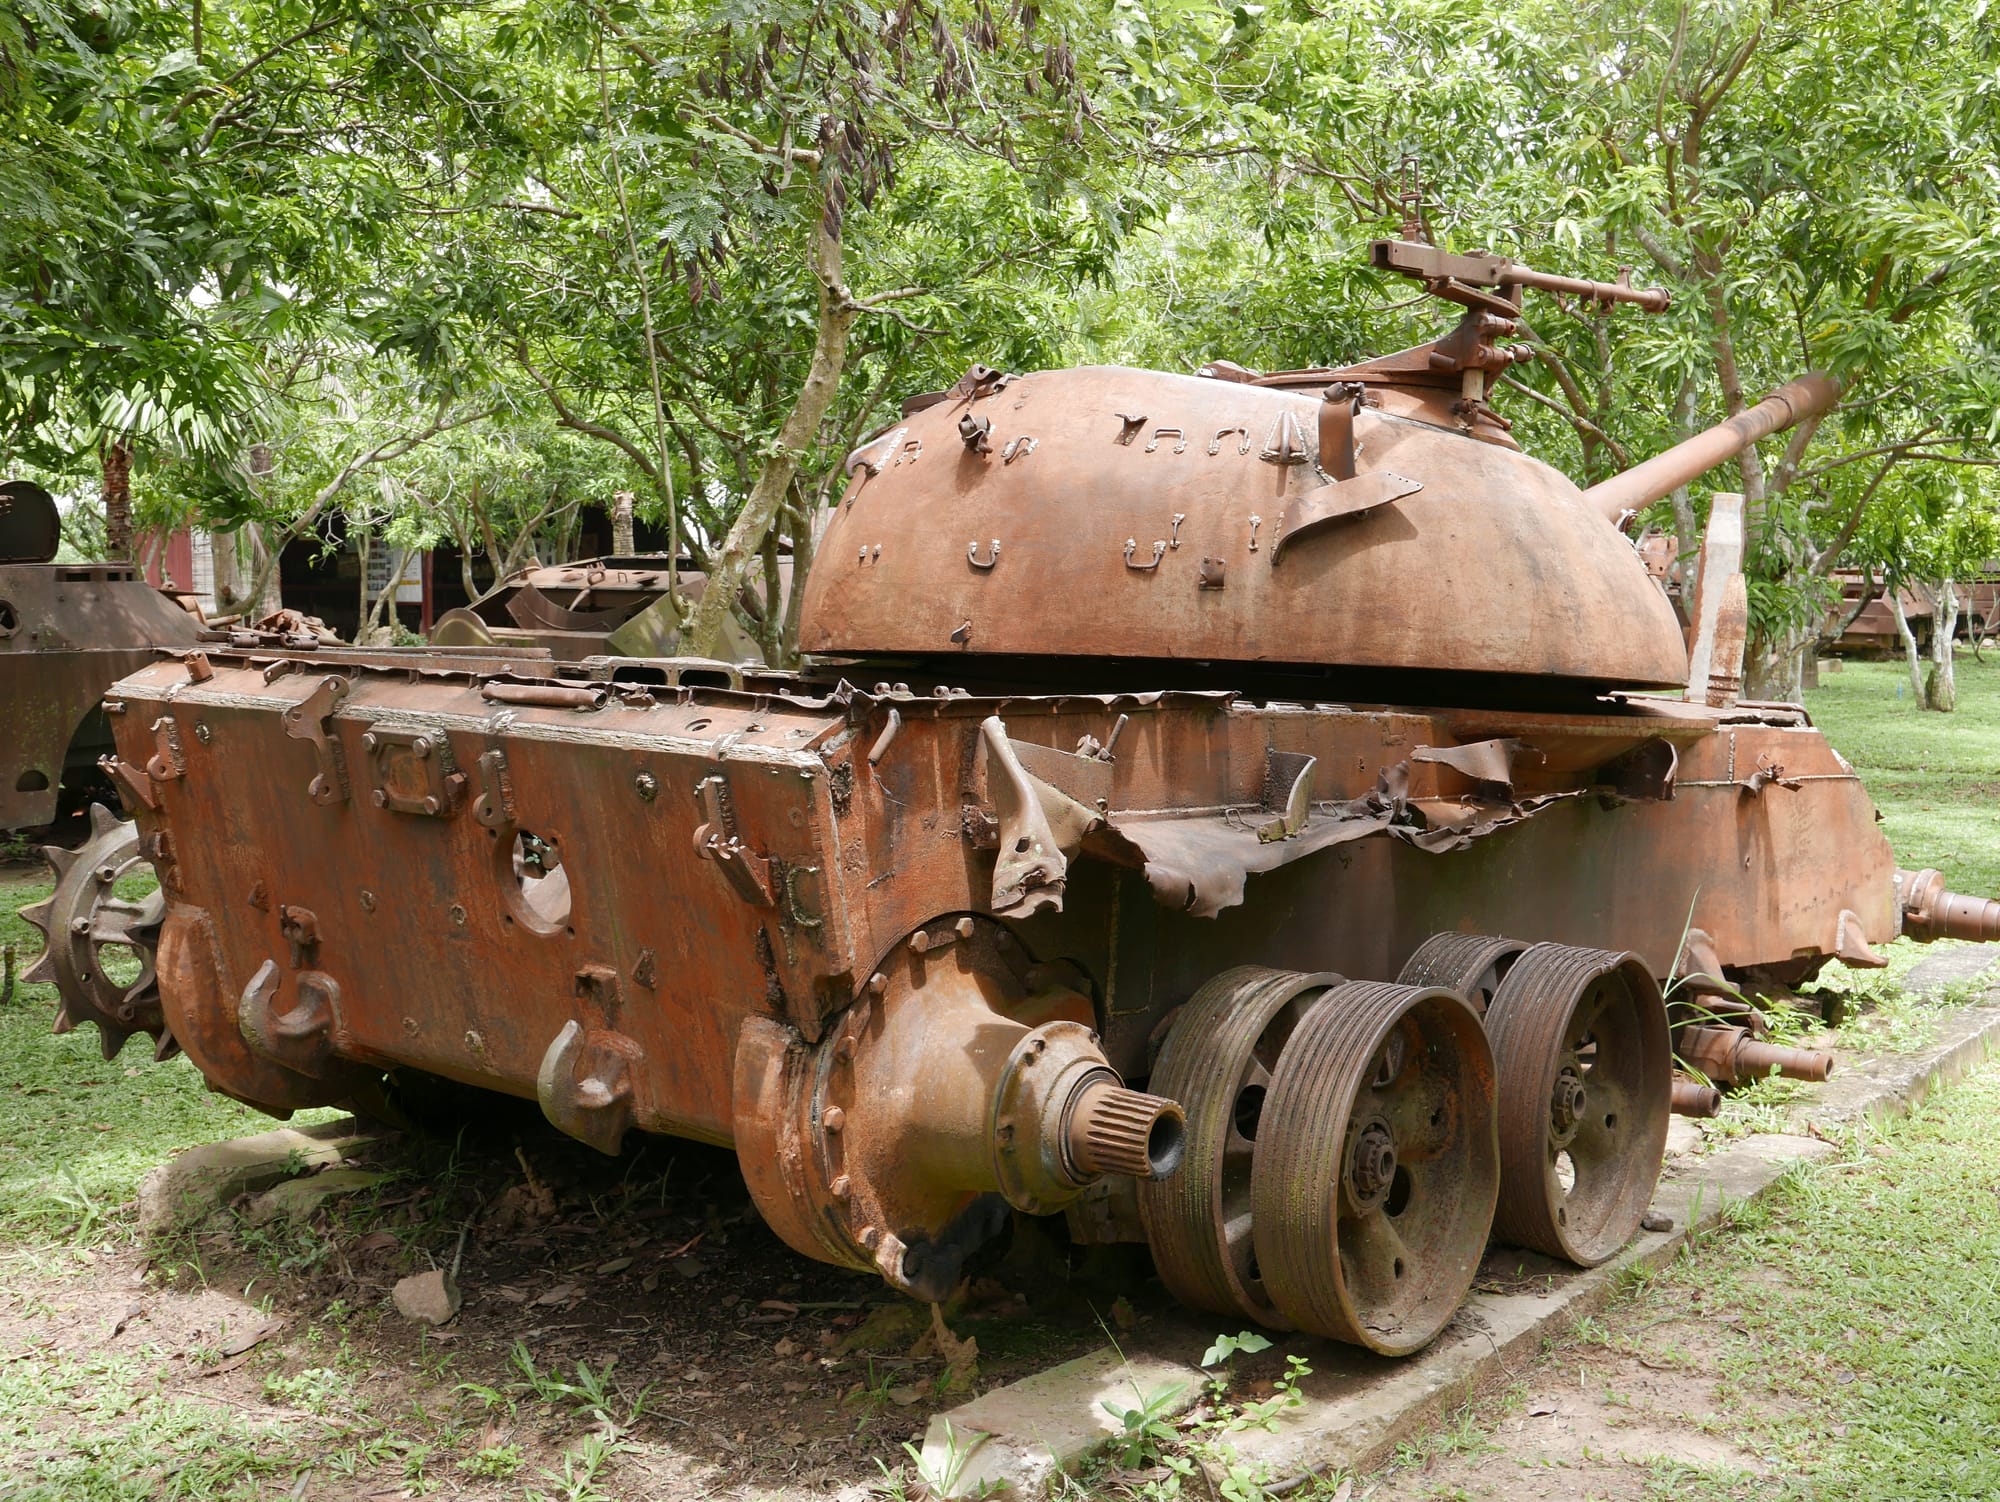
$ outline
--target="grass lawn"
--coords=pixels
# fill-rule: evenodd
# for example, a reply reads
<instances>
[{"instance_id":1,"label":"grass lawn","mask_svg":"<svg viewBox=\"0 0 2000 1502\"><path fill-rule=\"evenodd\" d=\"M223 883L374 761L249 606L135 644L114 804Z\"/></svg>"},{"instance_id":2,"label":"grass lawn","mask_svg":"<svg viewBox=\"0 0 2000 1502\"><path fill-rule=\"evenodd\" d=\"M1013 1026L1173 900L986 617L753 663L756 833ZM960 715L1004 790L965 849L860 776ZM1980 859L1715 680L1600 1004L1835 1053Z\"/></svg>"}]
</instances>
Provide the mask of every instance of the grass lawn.
<instances>
[{"instance_id":1,"label":"grass lawn","mask_svg":"<svg viewBox=\"0 0 2000 1502\"><path fill-rule=\"evenodd\" d=\"M1608 1502L1835 1501L2000 1498L2000 1307L1995 1285L2000 1253L2000 1068L1989 1065L1885 1133L1850 1138L1835 1162L1802 1168L1776 1190L1552 1348L1508 1389L1480 1396L1382 1475L1357 1483L1353 1495L1383 1502L1470 1502L1592 1498Z\"/></svg>"},{"instance_id":2,"label":"grass lawn","mask_svg":"<svg viewBox=\"0 0 2000 1502\"><path fill-rule=\"evenodd\" d=\"M1808 710L1835 746L1855 766L1884 817L1884 829L1904 867L1943 870L1953 890L2000 897L2000 650L1981 663L1962 651L1957 661L1958 709L1950 715L1923 711L1909 697L1907 673L1901 661L1847 661L1839 672L1821 674L1820 687L1807 695Z\"/></svg>"},{"instance_id":3,"label":"grass lawn","mask_svg":"<svg viewBox=\"0 0 2000 1502\"><path fill-rule=\"evenodd\" d=\"M0 1014L0 1200L0 1239L65 1239L93 1234L134 1195L144 1173L181 1147L269 1128L270 1119L209 1090L185 1058L154 1064L150 1038L137 1034L115 1060L102 1059L97 1029L87 1024L62 1037L51 1033L57 998L52 986L18 985L13 999ZM14 947L17 971L25 970L41 952L41 936L16 911L48 896L52 887L44 868L0 864L0 944Z\"/></svg>"}]
</instances>

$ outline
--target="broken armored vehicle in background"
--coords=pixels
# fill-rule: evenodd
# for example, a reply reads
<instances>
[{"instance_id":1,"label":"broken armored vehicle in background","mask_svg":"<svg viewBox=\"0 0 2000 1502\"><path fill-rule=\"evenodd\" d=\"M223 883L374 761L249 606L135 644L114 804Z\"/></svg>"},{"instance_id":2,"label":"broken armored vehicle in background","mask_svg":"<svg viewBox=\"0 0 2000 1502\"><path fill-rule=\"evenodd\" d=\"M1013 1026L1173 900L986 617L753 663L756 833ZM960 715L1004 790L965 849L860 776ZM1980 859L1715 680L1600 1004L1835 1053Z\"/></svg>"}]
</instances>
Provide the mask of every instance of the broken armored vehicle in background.
<instances>
[{"instance_id":1,"label":"broken armored vehicle in background","mask_svg":"<svg viewBox=\"0 0 2000 1502\"><path fill-rule=\"evenodd\" d=\"M451 610L439 618L428 638L433 645L529 647L545 649L558 661L578 661L591 656L672 656L678 649L678 623L667 600L670 579L689 606L700 599L707 580L684 559L676 570L664 554L597 558L521 570L474 606ZM762 664L765 656L754 638L732 617L726 624L725 660L733 663ZM786 557L780 564L780 601L789 594L792 561ZM749 602L761 609L761 598Z\"/></svg>"},{"instance_id":2,"label":"broken armored vehicle in background","mask_svg":"<svg viewBox=\"0 0 2000 1502\"><path fill-rule=\"evenodd\" d=\"M96 784L98 758L113 749L111 731L98 705L112 682L152 661L155 649L193 646L201 622L170 596L150 585L131 562L59 563L60 518L49 492L26 480L0 482L0 831L48 825L55 820L65 787L73 794Z\"/></svg>"},{"instance_id":3,"label":"broken armored vehicle in background","mask_svg":"<svg viewBox=\"0 0 2000 1502\"><path fill-rule=\"evenodd\" d=\"M110 825L34 917L53 941L41 975L76 974L117 857L151 858L163 886L155 970L118 998L64 982L64 1016L183 1048L215 1088L274 1113L341 1100L388 1070L414 1070L533 1099L561 1129L610 1153L637 1130L733 1145L765 1220L797 1250L937 1299L1012 1214L1063 1215L1081 1241L1143 1240L1169 1290L1190 1305L1402 1354L1430 1341L1466 1295L1489 1236L1582 1265L1607 1259L1636 1229L1661 1166L1676 1051L1748 1073L1788 1063L1715 1007L1675 1012L1662 999L1783 989L1899 935L2000 937L2000 904L1951 895L1935 872L1901 873L1857 777L1796 706L1741 703L1741 577L1706 570L1693 600L1695 673L1678 619L1616 519L1833 397L1816 376L1592 492L1522 451L1487 400L1524 286L1659 307L1665 296L1387 241L1374 256L1465 310L1446 338L1349 368L1261 375L1219 364L1200 377L1110 367L1009 376L980 366L858 450L805 588L801 675L599 654L573 665L387 653L312 654L252 638L134 671L111 694L118 786L136 824ZM1709 559L1727 562L1731 508L1718 503Z\"/></svg>"}]
</instances>

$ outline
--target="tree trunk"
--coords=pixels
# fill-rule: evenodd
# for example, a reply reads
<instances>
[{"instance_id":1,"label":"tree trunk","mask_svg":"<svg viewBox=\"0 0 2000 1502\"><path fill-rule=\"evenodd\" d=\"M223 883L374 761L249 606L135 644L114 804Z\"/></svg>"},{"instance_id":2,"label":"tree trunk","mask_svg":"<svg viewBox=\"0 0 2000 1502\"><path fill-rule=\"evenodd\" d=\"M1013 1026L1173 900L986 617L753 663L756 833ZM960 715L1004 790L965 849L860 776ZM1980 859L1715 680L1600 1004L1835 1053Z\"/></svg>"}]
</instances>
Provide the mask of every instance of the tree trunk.
<instances>
[{"instance_id":1,"label":"tree trunk","mask_svg":"<svg viewBox=\"0 0 2000 1502\"><path fill-rule=\"evenodd\" d=\"M106 531L106 558L114 560L130 560L133 555L133 527L131 506L130 475L132 456L130 445L122 440L107 439L101 444L102 494Z\"/></svg>"},{"instance_id":2,"label":"tree trunk","mask_svg":"<svg viewBox=\"0 0 2000 1502\"><path fill-rule=\"evenodd\" d=\"M244 583L239 550L240 536L238 532L211 533L210 541L213 564L214 591L218 616L227 615L239 610Z\"/></svg>"},{"instance_id":3,"label":"tree trunk","mask_svg":"<svg viewBox=\"0 0 2000 1502\"><path fill-rule=\"evenodd\" d=\"M1798 703L1802 694L1803 658L1810 641L1804 646L1753 641L1746 654L1744 698L1769 702Z\"/></svg>"},{"instance_id":4,"label":"tree trunk","mask_svg":"<svg viewBox=\"0 0 2000 1502\"><path fill-rule=\"evenodd\" d=\"M723 634L735 601L760 553L766 535L784 503L798 469L836 395L844 366L849 335L858 311L842 280L842 241L823 213L814 228L814 271L820 287L816 342L808 373L747 498L723 544L711 555L708 580L683 638L691 655L714 656L721 650Z\"/></svg>"},{"instance_id":5,"label":"tree trunk","mask_svg":"<svg viewBox=\"0 0 2000 1502\"><path fill-rule=\"evenodd\" d=\"M1925 680L1922 702L1925 709L1941 712L1952 712L1955 708L1954 642L1960 603L1951 579L1945 578L1934 591L1933 635L1931 645L1931 666Z\"/></svg>"},{"instance_id":6,"label":"tree trunk","mask_svg":"<svg viewBox=\"0 0 2000 1502\"><path fill-rule=\"evenodd\" d=\"M262 580L257 599L244 601L245 612L252 623L282 610L281 560L273 560L263 534L262 524L254 521L246 525L252 553L253 581ZM252 490L261 497L265 489L265 481L276 465L269 445L261 442L253 445L250 452L249 468Z\"/></svg>"},{"instance_id":7,"label":"tree trunk","mask_svg":"<svg viewBox=\"0 0 2000 1502\"><path fill-rule=\"evenodd\" d=\"M357 623L353 640L357 646L366 645L372 601L369 592L368 581L372 538L366 529L357 528L355 540L359 571L357 610Z\"/></svg>"},{"instance_id":8,"label":"tree trunk","mask_svg":"<svg viewBox=\"0 0 2000 1502\"><path fill-rule=\"evenodd\" d=\"M801 492L794 496L793 529L793 569L789 595L786 601L780 645L780 659L774 666L796 667L798 660L798 639L805 583L812 567L816 552L816 530L819 508L816 497L810 499Z\"/></svg>"},{"instance_id":9,"label":"tree trunk","mask_svg":"<svg viewBox=\"0 0 2000 1502\"><path fill-rule=\"evenodd\" d=\"M1918 643L1901 601L1901 580L1892 576L1885 589L1904 649L1913 701L1921 705L1924 694Z\"/></svg>"}]
</instances>

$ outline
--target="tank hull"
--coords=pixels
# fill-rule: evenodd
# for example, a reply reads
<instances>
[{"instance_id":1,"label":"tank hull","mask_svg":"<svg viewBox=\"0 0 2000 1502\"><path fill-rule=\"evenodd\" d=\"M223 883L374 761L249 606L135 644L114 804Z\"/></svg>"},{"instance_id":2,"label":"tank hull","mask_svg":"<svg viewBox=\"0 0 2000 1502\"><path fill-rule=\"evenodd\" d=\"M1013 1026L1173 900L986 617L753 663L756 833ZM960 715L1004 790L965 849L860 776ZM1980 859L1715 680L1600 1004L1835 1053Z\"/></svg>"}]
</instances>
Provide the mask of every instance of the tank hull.
<instances>
[{"instance_id":1,"label":"tank hull","mask_svg":"<svg viewBox=\"0 0 2000 1502\"><path fill-rule=\"evenodd\" d=\"M1729 968L1779 967L1897 934L1893 857L1855 776L1796 710L1707 712L1672 701L1628 703L1595 718L1332 706L1256 706L1222 694L1039 698L820 696L793 679L762 692L549 680L579 700L573 708L496 702L477 675L346 667L324 732L346 770L351 796L323 805L308 792L324 754L284 722L328 676L308 660L266 683L264 662L221 658L198 684L179 662L159 662L116 686L114 726L142 825L168 835L171 913L213 934L215 994L168 997L176 1014L227 1016L265 959L292 968L284 912L308 912L315 938L301 965L337 981L341 1014L332 1052L370 1067L406 1066L529 1096L549 1043L570 1019L629 1034L647 1061L635 1083L632 1126L728 1142L736 1034L755 1015L816 1041L905 936L944 913L993 914L1039 955L1081 965L1117 1067L1143 1074L1145 1033L1215 971L1246 961L1386 979L1430 933L1468 930L1631 950L1668 978L1692 926ZM997 909L980 726L991 718L1103 794L1103 820L1069 858L1059 901L1030 916ZM1234 834L1267 815L1266 769L1273 752L1315 758L1317 808L1350 804L1402 768L1401 815L1342 823L1315 810L1293 840L1245 846ZM406 769L384 749L428 737L445 799L436 815L375 805ZM509 840L525 832L557 848L569 895L560 922L527 901ZM1511 742L1518 779L1504 794L1425 754ZM702 845L719 805L713 791L755 869L746 875ZM1672 782L1633 783L1620 758L1660 745L1675 751ZM1105 734L1126 715L1113 762L1071 756L1078 739ZM161 737L180 745L185 771L159 781ZM474 815L501 783L512 814Z\"/></svg>"},{"instance_id":2,"label":"tank hull","mask_svg":"<svg viewBox=\"0 0 2000 1502\"><path fill-rule=\"evenodd\" d=\"M1141 1237L1135 1202L1099 1186L1169 1173L1185 1151L1214 1171L1212 1096L1171 1099L1134 1089L1197 998L1291 996L1313 1061L1272 1079L1293 1136L1270 1160L1333 1166L1298 1125L1349 1109L1324 1089L1400 1038L1458 1039L1406 1082L1405 1117L1370 1116L1368 1170L1396 1203L1395 1162L1423 1164L1437 1245L1475 1246L1498 1205L1518 1225L1540 1200L1496 1179L1493 1111L1523 1110L1535 1162L1542 1045L1490 1053L1469 991L1392 982L1427 939L1503 933L1539 974L1577 973L1578 997L1499 991L1491 1004L1560 1019L1611 985L1641 1036L1622 1066L1636 1145L1601 1154L1623 1182L1581 1240L1542 1239L1573 1260L1622 1245L1656 1174L1670 1084L1658 982L1683 972L1798 975L1898 932L1898 874L1857 780L1796 708L1704 709L1675 700L1605 699L1591 715L1249 701L1228 693L975 695L940 685L861 692L778 674L714 680L678 659L595 659L579 668L474 656L233 645L148 665L113 688L114 776L139 826L135 843L161 876L156 998L114 998L107 1048L139 1029L184 1048L215 1088L274 1113L347 1099L385 1071L410 1069L536 1100L557 1127L608 1152L639 1130L734 1145L764 1219L797 1249L938 1299L1012 1210L1069 1213L1080 1236ZM1415 1348L1450 1314L1476 1261L1454 1253L1422 1262L1423 1286L1385 1326L1364 1297L1314 1295L1314 1262L1297 1258L1284 1318L1388 1352ZM101 858L87 853L34 918L52 937L95 922L76 894ZM1319 1235L1286 1211L1272 1222L1293 1237ZM1344 1042L1352 1008L1376 1042Z\"/></svg>"}]
</instances>

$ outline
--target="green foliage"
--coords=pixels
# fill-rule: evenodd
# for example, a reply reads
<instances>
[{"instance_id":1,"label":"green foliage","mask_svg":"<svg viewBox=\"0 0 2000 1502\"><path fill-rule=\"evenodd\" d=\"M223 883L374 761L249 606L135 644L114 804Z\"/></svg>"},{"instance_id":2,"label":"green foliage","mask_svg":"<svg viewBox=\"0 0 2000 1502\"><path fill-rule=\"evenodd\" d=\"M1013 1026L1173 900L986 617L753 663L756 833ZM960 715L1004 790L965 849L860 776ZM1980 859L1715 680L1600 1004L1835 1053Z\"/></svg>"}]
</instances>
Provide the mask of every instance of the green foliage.
<instances>
[{"instance_id":1,"label":"green foliage","mask_svg":"<svg viewBox=\"0 0 2000 1502\"><path fill-rule=\"evenodd\" d=\"M1148 1394L1135 1389L1136 1403L1128 1408L1107 1400L1100 1406L1121 1427L1110 1443L1110 1452L1118 1465L1130 1469L1151 1463L1165 1447L1176 1442L1180 1436L1172 1417L1185 1388L1178 1385L1162 1386Z\"/></svg>"},{"instance_id":2,"label":"green foliage","mask_svg":"<svg viewBox=\"0 0 2000 1502\"><path fill-rule=\"evenodd\" d=\"M1740 0L1700 7L1658 0L1241 4L1204 0L903 0L882 10L850 0L328 0L241 0L192 8L22 0L0 22L0 453L81 477L107 434L136 444L141 519L331 535L332 512L399 547L449 539L489 570L566 552L577 509L630 489L700 565L747 575L773 535L804 561L811 514L840 484L840 457L912 392L947 386L975 360L1017 369L1108 358L1184 370L1221 356L1266 369L1337 364L1443 333L1441 310L1366 266L1365 243L1415 218L1434 240L1607 280L1627 265L1675 294L1663 317L1530 296L1522 336L1541 354L1498 394L1525 446L1587 480L1601 479L1812 367L1846 383L1841 408L1662 505L1652 519L1692 538L1711 484L1749 495L1752 619L1772 672L1818 629L1842 558L1917 579L1956 577L2000 548L1990 477L2000 425L2000 186L1992 78L2000 45L1981 0L1916 0L1891 12ZM790 628L767 613L748 624L780 656Z\"/></svg>"},{"instance_id":3,"label":"green foliage","mask_svg":"<svg viewBox=\"0 0 2000 1502\"><path fill-rule=\"evenodd\" d=\"M1269 1349L1272 1342L1266 1335L1254 1330L1245 1330L1234 1335L1219 1335L1201 1357L1200 1364L1203 1368L1211 1368L1223 1364L1239 1352L1253 1354Z\"/></svg>"}]
</instances>

